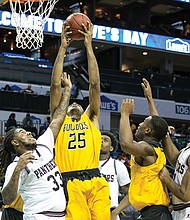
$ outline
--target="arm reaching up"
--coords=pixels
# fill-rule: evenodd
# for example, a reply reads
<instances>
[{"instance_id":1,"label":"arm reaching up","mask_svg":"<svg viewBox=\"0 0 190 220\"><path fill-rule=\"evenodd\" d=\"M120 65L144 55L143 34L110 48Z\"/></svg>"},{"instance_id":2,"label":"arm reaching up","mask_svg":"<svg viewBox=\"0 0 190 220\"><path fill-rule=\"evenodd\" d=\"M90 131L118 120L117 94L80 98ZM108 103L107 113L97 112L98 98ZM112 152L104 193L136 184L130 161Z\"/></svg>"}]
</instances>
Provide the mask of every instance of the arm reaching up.
<instances>
[{"instance_id":1,"label":"arm reaching up","mask_svg":"<svg viewBox=\"0 0 190 220\"><path fill-rule=\"evenodd\" d=\"M152 91L149 83L144 77L142 80L143 82L141 84L142 87L144 92L145 98L147 99L149 111L149 115L159 115L155 106L154 101L152 95Z\"/></svg>"},{"instance_id":2,"label":"arm reaching up","mask_svg":"<svg viewBox=\"0 0 190 220\"><path fill-rule=\"evenodd\" d=\"M99 70L96 58L93 51L92 42L92 24L88 22L87 25L87 27L83 25L84 29L84 31L79 31L80 33L84 35L85 39L84 38L84 43L86 48L88 63L89 83L89 106L87 109L87 114L96 127L99 128L99 124L100 106L100 77Z\"/></svg>"},{"instance_id":3,"label":"arm reaching up","mask_svg":"<svg viewBox=\"0 0 190 220\"><path fill-rule=\"evenodd\" d=\"M143 157L152 156L154 155L154 151L152 147L147 144L147 143L143 141L135 142L133 140L133 135L130 126L130 122L129 117L134 111L134 100L132 99L124 99L121 106L121 117L120 122L119 137L122 150L125 152L138 157Z\"/></svg>"},{"instance_id":4,"label":"arm reaching up","mask_svg":"<svg viewBox=\"0 0 190 220\"><path fill-rule=\"evenodd\" d=\"M70 80L70 76L65 73L64 74L62 80L62 81L64 85L64 93L61 98L59 105L52 116L52 121L49 126L52 131L54 136L54 140L56 140L58 134L61 128L63 122L67 113L68 106L69 104L70 96L70 92L72 85Z\"/></svg>"},{"instance_id":5,"label":"arm reaching up","mask_svg":"<svg viewBox=\"0 0 190 220\"><path fill-rule=\"evenodd\" d=\"M61 83L61 79L63 71L64 58L65 56L66 50L69 45L72 39L68 38L68 34L72 32L68 32L69 26L65 26L65 24L63 24L61 38L61 43L54 65L51 78L50 95L50 110L51 118L54 113L55 110L58 106L60 102L62 94Z\"/></svg>"}]
</instances>

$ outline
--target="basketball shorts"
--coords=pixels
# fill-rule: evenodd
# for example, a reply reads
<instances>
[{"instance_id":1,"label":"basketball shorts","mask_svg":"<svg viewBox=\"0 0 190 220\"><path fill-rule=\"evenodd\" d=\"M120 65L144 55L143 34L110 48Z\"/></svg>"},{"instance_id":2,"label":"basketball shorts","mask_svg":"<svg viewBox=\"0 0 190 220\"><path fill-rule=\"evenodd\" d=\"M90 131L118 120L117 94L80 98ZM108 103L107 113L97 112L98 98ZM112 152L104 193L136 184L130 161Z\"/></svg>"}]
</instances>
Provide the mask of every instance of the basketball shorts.
<instances>
[{"instance_id":1,"label":"basketball shorts","mask_svg":"<svg viewBox=\"0 0 190 220\"><path fill-rule=\"evenodd\" d=\"M144 220L172 220L172 217L167 206L159 205L151 205L153 206L148 206L144 208L140 211L141 215L141 219Z\"/></svg>"},{"instance_id":2,"label":"basketball shorts","mask_svg":"<svg viewBox=\"0 0 190 220\"><path fill-rule=\"evenodd\" d=\"M66 220L90 220L88 219L95 220L105 220L110 219L110 206L111 208L109 187L107 182L104 177L101 176L98 169L93 169L91 170L79 171L75 172L63 173L63 177L64 183L67 178L66 184L67 182L65 191L67 191L66 195L67 199L66 216Z\"/></svg>"},{"instance_id":3,"label":"basketball shorts","mask_svg":"<svg viewBox=\"0 0 190 220\"><path fill-rule=\"evenodd\" d=\"M3 209L2 213L1 220L23 220L23 213L13 208L6 208L4 209Z\"/></svg>"}]
</instances>

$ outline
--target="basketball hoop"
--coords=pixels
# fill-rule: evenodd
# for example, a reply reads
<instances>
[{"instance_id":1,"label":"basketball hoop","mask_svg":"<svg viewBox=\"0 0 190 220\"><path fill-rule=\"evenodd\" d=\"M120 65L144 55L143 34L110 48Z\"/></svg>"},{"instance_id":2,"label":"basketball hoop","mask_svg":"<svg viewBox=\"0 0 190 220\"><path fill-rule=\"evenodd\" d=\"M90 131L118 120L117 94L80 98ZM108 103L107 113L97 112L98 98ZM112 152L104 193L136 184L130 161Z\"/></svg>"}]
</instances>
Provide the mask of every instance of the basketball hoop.
<instances>
[{"instance_id":1,"label":"basketball hoop","mask_svg":"<svg viewBox=\"0 0 190 220\"><path fill-rule=\"evenodd\" d=\"M17 36L16 37L16 45L18 48L27 49L25 48L32 49L30 48L36 49L42 47L42 44L44 40L43 29L44 31L44 26L52 11L55 5L59 0L9 0L12 13L12 17L15 24Z\"/></svg>"}]
</instances>

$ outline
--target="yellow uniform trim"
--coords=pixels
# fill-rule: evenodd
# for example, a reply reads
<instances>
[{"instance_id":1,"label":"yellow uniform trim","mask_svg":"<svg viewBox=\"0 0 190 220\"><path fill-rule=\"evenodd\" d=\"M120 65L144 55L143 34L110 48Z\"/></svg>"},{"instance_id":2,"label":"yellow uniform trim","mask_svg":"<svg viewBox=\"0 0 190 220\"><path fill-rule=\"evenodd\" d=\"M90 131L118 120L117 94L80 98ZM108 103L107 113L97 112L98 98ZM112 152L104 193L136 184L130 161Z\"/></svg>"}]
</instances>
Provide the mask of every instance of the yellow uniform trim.
<instances>
[{"instance_id":1,"label":"yellow uniform trim","mask_svg":"<svg viewBox=\"0 0 190 220\"><path fill-rule=\"evenodd\" d=\"M9 205L4 205L4 208L13 208L21 212L23 211L23 207L24 203L19 193L16 198L13 203L12 203Z\"/></svg>"}]
</instances>

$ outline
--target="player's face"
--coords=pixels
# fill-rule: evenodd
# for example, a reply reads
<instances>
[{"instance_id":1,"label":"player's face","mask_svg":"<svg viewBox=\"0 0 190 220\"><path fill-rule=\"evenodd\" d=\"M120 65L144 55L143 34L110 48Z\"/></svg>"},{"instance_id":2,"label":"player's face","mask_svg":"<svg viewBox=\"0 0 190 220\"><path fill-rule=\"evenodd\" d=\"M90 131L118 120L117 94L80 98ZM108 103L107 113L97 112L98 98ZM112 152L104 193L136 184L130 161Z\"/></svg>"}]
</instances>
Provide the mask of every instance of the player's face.
<instances>
[{"instance_id":1,"label":"player's face","mask_svg":"<svg viewBox=\"0 0 190 220\"><path fill-rule=\"evenodd\" d=\"M141 141L143 140L146 134L147 129L150 128L150 124L151 116L147 117L142 123L140 123L136 131L135 135L138 140Z\"/></svg>"},{"instance_id":2,"label":"player's face","mask_svg":"<svg viewBox=\"0 0 190 220\"><path fill-rule=\"evenodd\" d=\"M16 128L15 133L16 140L19 144L19 146L24 146L22 147L28 150L32 150L36 148L36 139L32 136L31 132L29 132L21 128L17 129Z\"/></svg>"},{"instance_id":3,"label":"player's face","mask_svg":"<svg viewBox=\"0 0 190 220\"><path fill-rule=\"evenodd\" d=\"M101 135L102 139L101 152L99 153L104 154L110 153L113 149L113 147L111 145L111 141L110 137L106 135L102 135L102 137Z\"/></svg>"},{"instance_id":4,"label":"player's face","mask_svg":"<svg viewBox=\"0 0 190 220\"><path fill-rule=\"evenodd\" d=\"M81 105L80 105L75 102L71 104L68 108L67 115L71 117L74 115L77 116L75 115L80 116L84 113L84 111Z\"/></svg>"}]
</instances>

